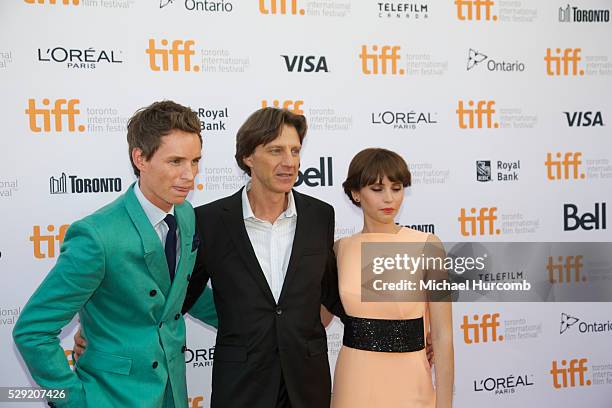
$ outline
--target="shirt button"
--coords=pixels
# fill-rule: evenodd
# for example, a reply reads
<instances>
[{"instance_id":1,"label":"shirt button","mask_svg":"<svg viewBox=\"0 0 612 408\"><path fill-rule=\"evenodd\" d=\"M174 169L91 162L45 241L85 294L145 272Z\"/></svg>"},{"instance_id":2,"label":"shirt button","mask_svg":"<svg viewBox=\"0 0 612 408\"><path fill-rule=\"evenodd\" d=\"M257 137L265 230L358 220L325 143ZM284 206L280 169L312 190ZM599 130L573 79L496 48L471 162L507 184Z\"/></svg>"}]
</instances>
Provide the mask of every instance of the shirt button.
<instances>
[{"instance_id":1,"label":"shirt button","mask_svg":"<svg viewBox=\"0 0 612 408\"><path fill-rule=\"evenodd\" d=\"M152 364L152 368L155 369L158 367L158 362L156 361L155 360Z\"/></svg>"},{"instance_id":2,"label":"shirt button","mask_svg":"<svg viewBox=\"0 0 612 408\"><path fill-rule=\"evenodd\" d=\"M277 307L275 312L277 312L275 313L279 316L282 315L283 312L281 308L279 307Z\"/></svg>"},{"instance_id":3,"label":"shirt button","mask_svg":"<svg viewBox=\"0 0 612 408\"><path fill-rule=\"evenodd\" d=\"M178 320L180 317L181 316L180 313L177 313L174 318L176 320Z\"/></svg>"},{"instance_id":4,"label":"shirt button","mask_svg":"<svg viewBox=\"0 0 612 408\"><path fill-rule=\"evenodd\" d=\"M152 297L156 296L157 292L154 288L153 291L152 289L149 293L149 295Z\"/></svg>"}]
</instances>

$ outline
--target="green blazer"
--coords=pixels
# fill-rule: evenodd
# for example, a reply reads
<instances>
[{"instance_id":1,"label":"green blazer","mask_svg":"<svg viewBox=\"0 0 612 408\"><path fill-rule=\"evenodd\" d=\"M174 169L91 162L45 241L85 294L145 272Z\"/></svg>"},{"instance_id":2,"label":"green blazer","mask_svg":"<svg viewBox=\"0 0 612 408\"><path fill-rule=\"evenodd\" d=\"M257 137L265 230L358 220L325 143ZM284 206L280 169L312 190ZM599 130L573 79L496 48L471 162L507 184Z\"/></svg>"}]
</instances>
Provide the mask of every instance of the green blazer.
<instances>
[{"instance_id":1,"label":"green blazer","mask_svg":"<svg viewBox=\"0 0 612 408\"><path fill-rule=\"evenodd\" d=\"M184 355L185 349L185 325L181 310L196 257L198 240L195 235L194 210L188 202L174 207L180 235L180 256L174 280L171 285L165 254L161 242L136 197L132 185L127 192L108 205L71 225L68 230L57 262L23 309L13 331L14 340L34 380L43 388L67 389L68 399L51 401L58 407L168 407L187 408L187 397ZM73 372L70 368L58 338L61 329L72 320L77 312L80 317L82 332L88 343L87 350L79 359ZM208 301L201 299L198 318L214 326L218 324L211 292L207 290ZM172 398L164 400L167 386Z\"/></svg>"}]
</instances>

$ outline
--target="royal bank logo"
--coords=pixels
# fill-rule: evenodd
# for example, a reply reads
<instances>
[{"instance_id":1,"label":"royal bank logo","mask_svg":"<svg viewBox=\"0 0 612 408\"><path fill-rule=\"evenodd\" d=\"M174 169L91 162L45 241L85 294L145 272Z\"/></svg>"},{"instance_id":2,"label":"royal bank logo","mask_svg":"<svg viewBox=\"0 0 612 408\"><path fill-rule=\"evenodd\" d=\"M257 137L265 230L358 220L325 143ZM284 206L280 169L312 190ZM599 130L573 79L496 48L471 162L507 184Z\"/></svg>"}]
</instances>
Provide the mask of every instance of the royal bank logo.
<instances>
[{"instance_id":1,"label":"royal bank logo","mask_svg":"<svg viewBox=\"0 0 612 408\"><path fill-rule=\"evenodd\" d=\"M388 110L380 112L371 112L371 124L378 126L382 126L394 129L403 130L413 130L418 127L437 124L437 113L417 111L413 110L399 111Z\"/></svg>"},{"instance_id":2,"label":"royal bank logo","mask_svg":"<svg viewBox=\"0 0 612 408\"><path fill-rule=\"evenodd\" d=\"M229 13L233 11L233 3L226 0L213 0L215 1L207 0L159 0L159 8L163 9L176 3L182 4L186 10L199 12L220 13Z\"/></svg>"},{"instance_id":3,"label":"royal bank logo","mask_svg":"<svg viewBox=\"0 0 612 408\"><path fill-rule=\"evenodd\" d=\"M559 22L572 23L576 22L579 23L591 23L610 22L610 9L582 9L576 6L571 6L568 4L564 7L559 7L558 16Z\"/></svg>"},{"instance_id":4,"label":"royal bank logo","mask_svg":"<svg viewBox=\"0 0 612 408\"><path fill-rule=\"evenodd\" d=\"M327 61L325 56L301 55L281 55L285 66L288 72L293 73L310 73L329 72Z\"/></svg>"},{"instance_id":5,"label":"royal bank logo","mask_svg":"<svg viewBox=\"0 0 612 408\"><path fill-rule=\"evenodd\" d=\"M228 109L227 107L214 109L199 107L201 108L194 109L197 113L201 123L201 130L205 132L210 132L225 131L228 129L226 127L229 116Z\"/></svg>"},{"instance_id":6,"label":"royal bank logo","mask_svg":"<svg viewBox=\"0 0 612 408\"><path fill-rule=\"evenodd\" d=\"M490 58L486 55L474 49L470 48L468 52L467 65L467 71L469 71L480 65L484 65L489 72L521 72L525 71L525 65L523 62L515 61L511 61L497 60Z\"/></svg>"},{"instance_id":7,"label":"royal bank logo","mask_svg":"<svg viewBox=\"0 0 612 408\"><path fill-rule=\"evenodd\" d=\"M37 48L37 58L39 62L48 63L56 63L61 64L70 69L94 69L103 64L122 64L122 50L102 49L98 49L91 47L85 49L75 48L67 48L60 46L50 48Z\"/></svg>"},{"instance_id":8,"label":"royal bank logo","mask_svg":"<svg viewBox=\"0 0 612 408\"><path fill-rule=\"evenodd\" d=\"M604 126L604 124L601 111L577 111L573 112L563 112L566 118L569 127L591 127Z\"/></svg>"},{"instance_id":9,"label":"royal bank logo","mask_svg":"<svg viewBox=\"0 0 612 408\"><path fill-rule=\"evenodd\" d=\"M58 177L50 177L49 182L49 193L53 195L62 194L102 193L115 192L122 192L122 179L117 177L113 178L109 177L105 178L83 178L73 175L66 176L66 173L62 173L62 175Z\"/></svg>"},{"instance_id":10,"label":"royal bank logo","mask_svg":"<svg viewBox=\"0 0 612 408\"><path fill-rule=\"evenodd\" d=\"M521 164L520 160L512 161L498 160L493 162L493 167L491 160L478 160L476 163L476 180L480 182L487 182L495 180L500 182L519 181L519 173L521 169ZM493 172L493 168L496 170Z\"/></svg>"},{"instance_id":11,"label":"royal bank logo","mask_svg":"<svg viewBox=\"0 0 612 408\"><path fill-rule=\"evenodd\" d=\"M416 3L400 2L394 1L396 2L376 2L378 9L378 18L394 18L411 19L416 20L429 18L429 6L425 3Z\"/></svg>"}]
</instances>

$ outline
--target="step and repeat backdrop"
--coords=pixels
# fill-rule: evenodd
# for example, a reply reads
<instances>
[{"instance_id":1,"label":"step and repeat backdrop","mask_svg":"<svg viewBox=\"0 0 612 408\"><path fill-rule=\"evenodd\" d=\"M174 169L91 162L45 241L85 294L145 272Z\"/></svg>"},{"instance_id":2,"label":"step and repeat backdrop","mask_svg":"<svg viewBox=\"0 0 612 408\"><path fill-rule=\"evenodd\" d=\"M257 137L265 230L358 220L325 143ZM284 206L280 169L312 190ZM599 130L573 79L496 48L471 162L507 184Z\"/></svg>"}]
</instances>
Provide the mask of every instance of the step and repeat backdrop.
<instances>
[{"instance_id":1,"label":"step and repeat backdrop","mask_svg":"<svg viewBox=\"0 0 612 408\"><path fill-rule=\"evenodd\" d=\"M399 223L436 234L444 241L555 242L612 241L612 136L608 128L612 117L612 2L591 0L553 1L435 0L408 1L336 0L8 0L0 3L0 110L4 127L0 139L0 212L3 216L0 238L0 386L26 386L32 382L13 344L11 332L23 306L56 261L68 225L118 197L134 180L128 156L125 124L135 110L157 100L170 99L192 107L202 120L203 160L190 201L196 206L236 192L247 180L234 163L235 132L250 113L263 106L280 106L305 115L309 123L297 190L325 200L336 208L336 237L348 236L361 230L361 212L348 201L341 188L351 157L363 148L375 146L395 150L409 162L414 182L407 192ZM610 303L490 303L454 303L455 407L612 407L612 324ZM188 317L187 366L190 408L209 407L215 331ZM550 283L572 287L612 279L609 270L582 267L589 261L575 256L542 258L543 270L568 272ZM327 330L332 370L342 341L342 324L335 319ZM69 365L76 320L60 334Z\"/></svg>"}]
</instances>

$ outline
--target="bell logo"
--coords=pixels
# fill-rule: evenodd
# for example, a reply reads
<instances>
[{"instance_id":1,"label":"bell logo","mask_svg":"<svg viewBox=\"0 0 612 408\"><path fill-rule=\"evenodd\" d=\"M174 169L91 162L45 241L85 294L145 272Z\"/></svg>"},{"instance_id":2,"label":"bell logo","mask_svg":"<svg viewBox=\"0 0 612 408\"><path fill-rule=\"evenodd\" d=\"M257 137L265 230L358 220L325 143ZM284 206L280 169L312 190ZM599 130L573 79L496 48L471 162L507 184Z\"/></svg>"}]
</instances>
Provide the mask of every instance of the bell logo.
<instances>
[{"instance_id":1,"label":"bell logo","mask_svg":"<svg viewBox=\"0 0 612 408\"><path fill-rule=\"evenodd\" d=\"M405 75L405 68L398 69L398 63L401 58L402 57L398 54L402 47L385 45L380 47L376 45L371 46L372 52L368 52L368 45L362 45L361 53L359 55L361 62L361 66L363 74L368 75Z\"/></svg>"},{"instance_id":2,"label":"bell logo","mask_svg":"<svg viewBox=\"0 0 612 408\"><path fill-rule=\"evenodd\" d=\"M597 230L601 229L604 230L607 228L606 219L606 202L595 203L594 213L585 212L582 216L578 216L578 207L573 204L564 204L564 231L574 231L580 228L584 230Z\"/></svg>"},{"instance_id":3,"label":"bell logo","mask_svg":"<svg viewBox=\"0 0 612 408\"><path fill-rule=\"evenodd\" d=\"M592 381L586 378L586 374L588 370L585 364L589 361L585 358L581 358L579 359L573 359L569 361L569 368L567 360L562 360L560 367L557 361L552 361L552 368L550 371L553 381L553 387L556 389L574 387L590 386Z\"/></svg>"},{"instance_id":4,"label":"bell logo","mask_svg":"<svg viewBox=\"0 0 612 408\"><path fill-rule=\"evenodd\" d=\"M76 116L80 114L80 110L78 109L79 99L58 99L54 101L52 109L46 108L37 108L36 99L28 99L28 107L25 112L29 119L29 126L31 131L36 133L43 132L51 132L51 119L53 116L54 130L58 132L63 131L64 118L68 123L68 132L75 132L78 128L78 132L85 131L85 125L76 126L75 122ZM52 103L46 98L41 101L43 106L48 107ZM39 125L38 119L42 117L42 129Z\"/></svg>"},{"instance_id":5,"label":"bell logo","mask_svg":"<svg viewBox=\"0 0 612 408\"><path fill-rule=\"evenodd\" d=\"M281 102L278 100L272 100L272 107L288 110L294 113L303 116L304 112L301 108L304 103L303 100L295 100L297 101L289 100L285 100ZM264 108L268 107L268 103L266 100L262 100L261 107Z\"/></svg>"},{"instance_id":6,"label":"bell logo","mask_svg":"<svg viewBox=\"0 0 612 408\"><path fill-rule=\"evenodd\" d=\"M189 397L188 400L189 408L204 408L204 405L201 404L204 402L204 397L202 396L196 396L194 397Z\"/></svg>"},{"instance_id":7,"label":"bell logo","mask_svg":"<svg viewBox=\"0 0 612 408\"><path fill-rule=\"evenodd\" d=\"M191 57L195 54L195 50L191 48L196 45L194 40L173 40L170 49L168 49L169 40L164 39L160 41L161 47L157 48L155 39L149 39L149 46L145 51L149 58L149 66L152 71L163 71L165 72L170 70L175 72L183 70L187 72L193 71L198 73L201 68L197 65L191 66ZM169 69L170 56L172 62ZM161 68L158 64L161 58Z\"/></svg>"},{"instance_id":8,"label":"bell logo","mask_svg":"<svg viewBox=\"0 0 612 408\"><path fill-rule=\"evenodd\" d=\"M292 56L286 55L282 55L288 72L300 72L309 73L314 72L316 73L322 71L329 72L327 65L326 58L323 56L319 57L315 56L308 56L298 55Z\"/></svg>"},{"instance_id":9,"label":"bell logo","mask_svg":"<svg viewBox=\"0 0 612 408\"><path fill-rule=\"evenodd\" d=\"M582 48L567 48L562 51L559 47L555 51L556 55L552 55L552 51L551 48L547 48L546 55L544 59L546 62L546 72L548 76L571 76L584 75L584 70L578 68L578 63L581 59L580 54ZM571 61L571 74L569 71L569 65ZM563 65L563 69L561 69L561 65Z\"/></svg>"},{"instance_id":10,"label":"bell logo","mask_svg":"<svg viewBox=\"0 0 612 408\"><path fill-rule=\"evenodd\" d=\"M460 232L462 236L495 235L500 235L502 230L495 228L495 222L498 218L496 214L497 207L484 207L479 209L473 208L470 209L470 215L466 215L466 209L462 207L458 220L460 224ZM484 229L488 224L488 229ZM478 210L478 216L476 214Z\"/></svg>"},{"instance_id":11,"label":"bell logo","mask_svg":"<svg viewBox=\"0 0 612 408\"><path fill-rule=\"evenodd\" d=\"M63 242L67 230L69 226L68 224L60 225L57 235L55 234L56 228L54 225L48 225L46 229L50 234L48 235L41 235L41 227L38 225L33 226L33 234L28 239L33 242L33 251L35 259L54 258L59 251L59 248ZM46 251L43 253L43 243L46 243Z\"/></svg>"},{"instance_id":12,"label":"bell logo","mask_svg":"<svg viewBox=\"0 0 612 408\"><path fill-rule=\"evenodd\" d=\"M546 266L549 276L549 282L552 284L560 283L583 282L587 280L585 276L581 276L582 269L584 265L582 262L583 258L582 254L577 256L558 256L556 264L553 256L549 256ZM572 271L573 273L573 279L572 276Z\"/></svg>"},{"instance_id":13,"label":"bell logo","mask_svg":"<svg viewBox=\"0 0 612 408\"><path fill-rule=\"evenodd\" d=\"M328 186L333 186L333 168L332 157L327 157L327 163L325 163L325 158L321 156L319 163L319 168L307 168L303 173L299 170L295 187L299 186L303 183L310 187L321 186L323 187Z\"/></svg>"},{"instance_id":14,"label":"bell logo","mask_svg":"<svg viewBox=\"0 0 612 408\"><path fill-rule=\"evenodd\" d=\"M479 21L483 19L483 10L484 12L484 19L488 21L492 20L497 22L497 15L491 15L491 11L492 7L495 3L491 0L455 0L455 4L457 8L457 19L464 21L466 20L471 21L475 20Z\"/></svg>"},{"instance_id":15,"label":"bell logo","mask_svg":"<svg viewBox=\"0 0 612 408\"><path fill-rule=\"evenodd\" d=\"M479 100L476 105L476 109L474 109L475 102L470 99L467 103L469 108L465 108L464 101L458 101L458 107L456 111L458 118L458 124L461 129L474 129L475 127L479 129L483 128L485 120L486 117L486 128L499 128L499 122L493 122L493 116L496 112L494 108L495 101ZM476 125L475 122L475 117L476 119Z\"/></svg>"},{"instance_id":16,"label":"bell logo","mask_svg":"<svg viewBox=\"0 0 612 408\"><path fill-rule=\"evenodd\" d=\"M582 159L582 153L578 152L567 152L563 153L559 152L555 154L556 159L554 161L551 153L547 153L547 158L544 164L547 169L547 180L566 180L570 179L574 180L585 179L585 174L581 171Z\"/></svg>"},{"instance_id":17,"label":"bell logo","mask_svg":"<svg viewBox=\"0 0 612 408\"><path fill-rule=\"evenodd\" d=\"M298 0L291 0L290 9L288 10L288 4L289 0L259 0L259 9L260 13L265 15L270 14L274 15L276 14L287 15L285 14L298 15L305 15L305 10L298 7Z\"/></svg>"},{"instance_id":18,"label":"bell logo","mask_svg":"<svg viewBox=\"0 0 612 408\"><path fill-rule=\"evenodd\" d=\"M56 0L46 0L48 1L42 0L24 0L25 3L30 4L43 4L47 3L53 5L58 3L58 1ZM67 5L71 5L69 4L75 5L79 5L80 1L81 0L60 0L59 4Z\"/></svg>"},{"instance_id":19,"label":"bell logo","mask_svg":"<svg viewBox=\"0 0 612 408\"><path fill-rule=\"evenodd\" d=\"M501 314L497 313L491 314L482 314L482 321L479 315L473 315L473 323L469 323L469 317L466 315L463 316L463 322L460 328L463 330L464 340L466 344L494 342L503 341L504 337L503 335L497 335L497 330L500 326L499 318Z\"/></svg>"}]
</instances>

